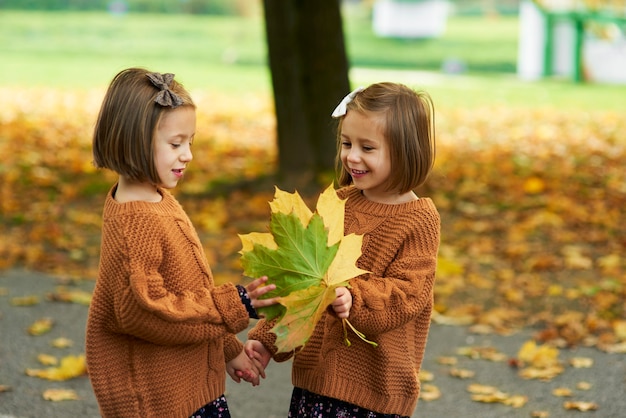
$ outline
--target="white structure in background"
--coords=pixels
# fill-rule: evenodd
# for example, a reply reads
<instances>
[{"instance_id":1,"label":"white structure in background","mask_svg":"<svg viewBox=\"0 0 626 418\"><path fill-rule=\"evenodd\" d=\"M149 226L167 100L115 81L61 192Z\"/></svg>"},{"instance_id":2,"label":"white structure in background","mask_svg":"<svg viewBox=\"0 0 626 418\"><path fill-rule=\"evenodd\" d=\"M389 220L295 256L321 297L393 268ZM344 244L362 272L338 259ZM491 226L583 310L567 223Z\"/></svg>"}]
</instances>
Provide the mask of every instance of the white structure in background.
<instances>
[{"instance_id":1,"label":"white structure in background","mask_svg":"<svg viewBox=\"0 0 626 418\"><path fill-rule=\"evenodd\" d=\"M580 81L586 81L619 84L626 84L626 40L617 26L613 37L600 39L581 28L585 23L594 21L593 17L577 9L576 1L558 0L550 2L553 26L549 26L546 14L531 1L525 0L520 3L519 22L519 35L517 71L519 77L528 80L535 80L547 76L555 75ZM582 25L577 28L572 16L577 16ZM604 25L616 25L603 22ZM551 29L552 34L546 33ZM578 34L577 29L583 32ZM577 42L577 36L581 37Z\"/></svg>"},{"instance_id":2,"label":"white structure in background","mask_svg":"<svg viewBox=\"0 0 626 418\"><path fill-rule=\"evenodd\" d=\"M373 30L378 36L385 37L414 38L432 38L440 36L445 32L449 12L450 4L447 0L376 0L373 7Z\"/></svg>"},{"instance_id":3,"label":"white structure in background","mask_svg":"<svg viewBox=\"0 0 626 418\"><path fill-rule=\"evenodd\" d=\"M626 40L623 36L613 41L595 38L589 38L585 40L583 58L583 63L588 79L591 81L603 82L615 84L626 84Z\"/></svg>"}]
</instances>

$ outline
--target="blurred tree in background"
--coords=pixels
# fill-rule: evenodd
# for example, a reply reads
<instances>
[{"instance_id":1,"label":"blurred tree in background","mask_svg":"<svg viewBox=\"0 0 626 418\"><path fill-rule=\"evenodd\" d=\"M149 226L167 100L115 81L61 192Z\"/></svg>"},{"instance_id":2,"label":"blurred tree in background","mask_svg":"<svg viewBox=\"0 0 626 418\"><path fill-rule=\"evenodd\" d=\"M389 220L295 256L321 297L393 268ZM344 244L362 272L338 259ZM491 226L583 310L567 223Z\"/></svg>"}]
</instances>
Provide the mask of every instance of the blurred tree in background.
<instances>
[{"instance_id":1,"label":"blurred tree in background","mask_svg":"<svg viewBox=\"0 0 626 418\"><path fill-rule=\"evenodd\" d=\"M334 126L330 118L330 113L339 100L349 91L348 67L340 9L340 0L304 0L298 1L264 0L266 29L277 122L277 139L279 152L278 165L279 182L290 188L301 188L316 182L315 176L333 171L336 148L334 138Z\"/></svg>"}]
</instances>

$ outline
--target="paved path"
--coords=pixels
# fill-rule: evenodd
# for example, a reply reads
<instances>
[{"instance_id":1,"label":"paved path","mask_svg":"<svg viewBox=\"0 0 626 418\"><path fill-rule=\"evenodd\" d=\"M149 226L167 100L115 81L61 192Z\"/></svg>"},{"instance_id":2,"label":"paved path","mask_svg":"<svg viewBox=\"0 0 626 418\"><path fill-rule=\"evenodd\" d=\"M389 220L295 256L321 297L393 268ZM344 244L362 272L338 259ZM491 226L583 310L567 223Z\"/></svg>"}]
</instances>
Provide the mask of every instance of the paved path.
<instances>
[{"instance_id":1,"label":"paved path","mask_svg":"<svg viewBox=\"0 0 626 418\"><path fill-rule=\"evenodd\" d=\"M413 417L445 418L468 417L492 418L509 417L530 417L532 411L548 411L550 418L587 416L613 418L626 416L626 356L602 353L594 349L561 350L560 356L565 364L570 357L591 357L594 361L593 367L585 369L566 368L566 372L549 382L522 379L504 362L473 360L456 354L456 348L464 346L492 346L509 357L514 357L523 343L530 338L531 332L525 331L510 337L471 335L465 328L433 325L424 362L424 369L434 374L433 384L441 390L441 398L428 402L421 400ZM88 378L82 377L62 382L54 382L24 375L25 368L41 368L36 358L39 353L48 353L58 357L82 353L87 307L82 305L47 301L44 295L54 291L58 284L55 278L38 273L19 270L0 271L0 385L12 386L9 392L0 392L0 418L36 418L98 417L98 409ZM268 367L268 378L258 387L227 381L227 396L233 418L260 418L285 417L291 392L290 375L290 363L273 364ZM486 404L472 401L466 389L471 382L495 386L503 392L528 396L529 400L524 407L517 409L500 404ZM459 361L456 367L476 371L473 379L460 379L449 376L450 366L439 365L436 359L441 356L456 356ZM76 401L50 402L42 398L43 391L49 388L66 388L75 390L81 398ZM36 320L43 317L54 318L55 325L50 333L36 337L28 335L25 330ZM597 402L599 409L594 412L565 411L562 403L568 400ZM11 297L39 295L42 300L39 304L27 307L10 306ZM74 341L74 347L61 349L52 347L49 342L56 337L65 337ZM570 399L556 397L550 392L556 387L568 387L575 393ZM584 391L576 389L576 384L582 381L592 383L591 389ZM78 283L78 288L89 291L93 288L93 282Z\"/></svg>"}]
</instances>

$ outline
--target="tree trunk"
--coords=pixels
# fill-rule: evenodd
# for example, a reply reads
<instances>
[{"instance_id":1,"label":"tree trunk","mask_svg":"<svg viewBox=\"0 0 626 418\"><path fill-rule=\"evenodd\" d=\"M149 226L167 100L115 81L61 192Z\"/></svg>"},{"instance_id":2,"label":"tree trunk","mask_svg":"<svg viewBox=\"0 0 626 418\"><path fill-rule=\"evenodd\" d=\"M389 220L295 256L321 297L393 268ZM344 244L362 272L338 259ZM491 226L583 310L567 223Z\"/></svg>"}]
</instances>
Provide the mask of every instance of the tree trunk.
<instances>
[{"instance_id":1,"label":"tree trunk","mask_svg":"<svg viewBox=\"0 0 626 418\"><path fill-rule=\"evenodd\" d=\"M301 188L314 184L321 175L332 171L336 152L334 123L330 116L334 107L349 90L348 65L345 47L339 0L264 0L266 31L277 121L278 165L279 182L289 187Z\"/></svg>"}]
</instances>

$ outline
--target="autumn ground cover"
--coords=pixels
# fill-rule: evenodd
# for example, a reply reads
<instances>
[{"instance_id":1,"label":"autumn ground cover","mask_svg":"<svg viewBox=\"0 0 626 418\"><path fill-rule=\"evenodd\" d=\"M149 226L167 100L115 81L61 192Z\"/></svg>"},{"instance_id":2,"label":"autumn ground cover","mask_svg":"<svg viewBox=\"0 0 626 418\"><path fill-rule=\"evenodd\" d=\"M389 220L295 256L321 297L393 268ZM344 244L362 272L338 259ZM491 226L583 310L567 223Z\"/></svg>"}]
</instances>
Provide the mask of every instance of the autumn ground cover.
<instances>
[{"instance_id":1,"label":"autumn ground cover","mask_svg":"<svg viewBox=\"0 0 626 418\"><path fill-rule=\"evenodd\" d=\"M442 215L442 238L436 288L436 322L469 325L477 332L507 333L521 326L537 327L539 339L559 342L566 345L590 344L606 351L626 352L626 268L623 255L626 244L626 175L623 168L626 150L626 119L620 110L526 109L486 105L472 109L440 105L437 118L438 152L436 170L420 194L432 196ZM60 276L90 279L96 278L103 197L115 179L110 173L95 170L91 163L90 134L103 91L0 88L1 96L17 98L0 116L0 237L0 269L22 266ZM214 106L216 95L194 92L199 107L198 136L194 145L194 160L184 181L175 192L195 223L218 282L242 280L238 234L266 230L275 183L271 175L275 167L274 122L270 98L258 94L216 97L221 106ZM321 189L307 192L304 198L313 203Z\"/></svg>"}]
</instances>

